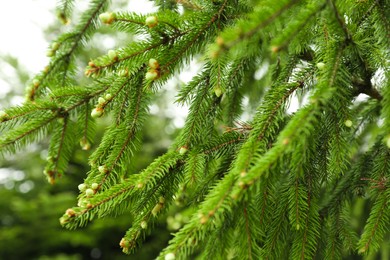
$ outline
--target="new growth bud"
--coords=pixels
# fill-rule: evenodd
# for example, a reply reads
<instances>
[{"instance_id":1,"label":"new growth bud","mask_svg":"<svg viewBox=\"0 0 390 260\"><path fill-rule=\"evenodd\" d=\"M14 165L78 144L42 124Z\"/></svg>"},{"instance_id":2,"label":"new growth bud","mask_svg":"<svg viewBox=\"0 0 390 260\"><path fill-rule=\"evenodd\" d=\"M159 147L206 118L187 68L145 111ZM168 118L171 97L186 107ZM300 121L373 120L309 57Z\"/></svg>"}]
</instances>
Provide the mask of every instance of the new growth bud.
<instances>
[{"instance_id":1,"label":"new growth bud","mask_svg":"<svg viewBox=\"0 0 390 260\"><path fill-rule=\"evenodd\" d=\"M271 46L271 51L272 53L276 53L280 51L280 47L276 46Z\"/></svg>"},{"instance_id":2,"label":"new growth bud","mask_svg":"<svg viewBox=\"0 0 390 260\"><path fill-rule=\"evenodd\" d=\"M84 150L89 150L91 148L91 144L90 143L86 138L82 138L80 141L80 145L83 151Z\"/></svg>"},{"instance_id":3,"label":"new growth bud","mask_svg":"<svg viewBox=\"0 0 390 260\"><path fill-rule=\"evenodd\" d=\"M70 217L72 217L76 215L76 212L72 209L70 208L66 210L65 214L69 216Z\"/></svg>"},{"instance_id":4,"label":"new growth bud","mask_svg":"<svg viewBox=\"0 0 390 260\"><path fill-rule=\"evenodd\" d=\"M157 17L155 16L150 16L146 18L145 23L149 28L151 28L155 27L158 23Z\"/></svg>"},{"instance_id":5,"label":"new growth bud","mask_svg":"<svg viewBox=\"0 0 390 260\"><path fill-rule=\"evenodd\" d=\"M157 79L158 79L159 75L159 72L158 71L154 69L151 69L146 73L145 78L145 79L149 81L153 81Z\"/></svg>"},{"instance_id":6,"label":"new growth bud","mask_svg":"<svg viewBox=\"0 0 390 260\"><path fill-rule=\"evenodd\" d=\"M110 24L114 21L115 21L115 14L110 12L106 12L104 13L103 13L99 15L99 19L105 24L109 25Z\"/></svg>"},{"instance_id":7,"label":"new growth bud","mask_svg":"<svg viewBox=\"0 0 390 260\"><path fill-rule=\"evenodd\" d=\"M121 248L125 248L124 249L129 247L130 245L130 243L127 239L123 238L122 238L119 244Z\"/></svg>"},{"instance_id":8,"label":"new growth bud","mask_svg":"<svg viewBox=\"0 0 390 260\"><path fill-rule=\"evenodd\" d=\"M47 57L51 57L54 56L55 52L54 51L50 49L50 50L47 51L46 54Z\"/></svg>"},{"instance_id":9,"label":"new growth bud","mask_svg":"<svg viewBox=\"0 0 390 260\"><path fill-rule=\"evenodd\" d=\"M218 46L222 47L225 43L223 38L219 36L216 38L216 42Z\"/></svg>"},{"instance_id":10,"label":"new growth bud","mask_svg":"<svg viewBox=\"0 0 390 260\"><path fill-rule=\"evenodd\" d=\"M115 60L114 61L118 59L118 56L116 51L114 50L109 50L108 52L108 56L111 60Z\"/></svg>"},{"instance_id":11,"label":"new growth bud","mask_svg":"<svg viewBox=\"0 0 390 260\"><path fill-rule=\"evenodd\" d=\"M325 68L325 63L321 62L318 62L316 65L316 67L319 69L317 70L321 70Z\"/></svg>"},{"instance_id":12,"label":"new growth bud","mask_svg":"<svg viewBox=\"0 0 390 260\"><path fill-rule=\"evenodd\" d=\"M102 108L96 107L98 108L94 108L91 113L91 115L93 118L97 118L102 116L104 111Z\"/></svg>"},{"instance_id":13,"label":"new growth bud","mask_svg":"<svg viewBox=\"0 0 390 260\"><path fill-rule=\"evenodd\" d=\"M104 98L106 98L104 99L108 101L112 99L112 95L108 93L109 94L106 94Z\"/></svg>"},{"instance_id":14,"label":"new growth bud","mask_svg":"<svg viewBox=\"0 0 390 260\"><path fill-rule=\"evenodd\" d=\"M390 147L390 134L386 139L386 144L389 149Z\"/></svg>"},{"instance_id":15,"label":"new growth bud","mask_svg":"<svg viewBox=\"0 0 390 260\"><path fill-rule=\"evenodd\" d=\"M34 87L36 88L37 87L40 85L40 81L38 79L34 79L32 82Z\"/></svg>"},{"instance_id":16,"label":"new growth bud","mask_svg":"<svg viewBox=\"0 0 390 260\"><path fill-rule=\"evenodd\" d=\"M85 193L87 197L89 197L93 196L95 192L94 191L93 189L86 189Z\"/></svg>"},{"instance_id":17,"label":"new growth bud","mask_svg":"<svg viewBox=\"0 0 390 260\"><path fill-rule=\"evenodd\" d=\"M99 97L98 100L98 104L100 105L106 103L106 101L103 97Z\"/></svg>"},{"instance_id":18,"label":"new growth bud","mask_svg":"<svg viewBox=\"0 0 390 260\"><path fill-rule=\"evenodd\" d=\"M175 254L173 253L169 253L165 255L164 260L174 260L175 258Z\"/></svg>"},{"instance_id":19,"label":"new growth bud","mask_svg":"<svg viewBox=\"0 0 390 260\"><path fill-rule=\"evenodd\" d=\"M152 58L152 59L149 60L148 64L151 69L157 69L159 68L159 64L157 60Z\"/></svg>"},{"instance_id":20,"label":"new growth bud","mask_svg":"<svg viewBox=\"0 0 390 260\"><path fill-rule=\"evenodd\" d=\"M51 44L51 48L54 52L55 51L59 49L60 45L58 42L54 42Z\"/></svg>"},{"instance_id":21,"label":"new growth bud","mask_svg":"<svg viewBox=\"0 0 390 260\"><path fill-rule=\"evenodd\" d=\"M78 185L78 189L82 192L86 191L87 187L87 185L83 183Z\"/></svg>"},{"instance_id":22,"label":"new growth bud","mask_svg":"<svg viewBox=\"0 0 390 260\"><path fill-rule=\"evenodd\" d=\"M188 151L188 148L186 146L182 146L179 151L180 154L183 155Z\"/></svg>"},{"instance_id":23,"label":"new growth bud","mask_svg":"<svg viewBox=\"0 0 390 260\"><path fill-rule=\"evenodd\" d=\"M140 225L142 229L146 229L147 227L148 226L146 221L142 221L140 224Z\"/></svg>"},{"instance_id":24,"label":"new growth bud","mask_svg":"<svg viewBox=\"0 0 390 260\"><path fill-rule=\"evenodd\" d=\"M125 69L120 70L118 71L118 75L121 77L125 77L128 76L128 71Z\"/></svg>"},{"instance_id":25,"label":"new growth bud","mask_svg":"<svg viewBox=\"0 0 390 260\"><path fill-rule=\"evenodd\" d=\"M155 216L160 212L163 207L165 202L165 198L164 197L161 197L160 196L159 201L152 210L152 212L151 212L153 216Z\"/></svg>"},{"instance_id":26,"label":"new growth bud","mask_svg":"<svg viewBox=\"0 0 390 260\"><path fill-rule=\"evenodd\" d=\"M104 165L102 165L98 167L98 171L103 174L106 174L108 171L107 167Z\"/></svg>"},{"instance_id":27,"label":"new growth bud","mask_svg":"<svg viewBox=\"0 0 390 260\"><path fill-rule=\"evenodd\" d=\"M8 116L8 114L4 111L0 111L0 122L6 120Z\"/></svg>"},{"instance_id":28,"label":"new growth bud","mask_svg":"<svg viewBox=\"0 0 390 260\"><path fill-rule=\"evenodd\" d=\"M220 97L223 93L223 92L221 88L221 87L218 86L214 88L214 92L217 97Z\"/></svg>"},{"instance_id":29,"label":"new growth bud","mask_svg":"<svg viewBox=\"0 0 390 260\"><path fill-rule=\"evenodd\" d=\"M349 120L347 120L344 122L345 126L350 127L352 127L353 123L352 121L348 119Z\"/></svg>"}]
</instances>

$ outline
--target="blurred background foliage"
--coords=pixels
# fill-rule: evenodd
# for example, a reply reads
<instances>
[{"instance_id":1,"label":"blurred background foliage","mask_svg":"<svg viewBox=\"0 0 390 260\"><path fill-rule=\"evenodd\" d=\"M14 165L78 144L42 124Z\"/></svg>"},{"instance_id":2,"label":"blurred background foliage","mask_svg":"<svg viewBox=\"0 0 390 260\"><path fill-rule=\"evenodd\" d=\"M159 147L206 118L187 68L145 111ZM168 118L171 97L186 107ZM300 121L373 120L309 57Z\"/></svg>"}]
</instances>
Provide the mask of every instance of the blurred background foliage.
<instances>
[{"instance_id":1,"label":"blurred background foliage","mask_svg":"<svg viewBox=\"0 0 390 260\"><path fill-rule=\"evenodd\" d=\"M47 139L29 146L28 149L0 159L0 259L116 259L154 259L169 240L171 231L178 229L186 217L176 213L174 209L169 214L168 221L164 217L158 223L156 229L147 237L144 245L135 255L129 256L122 253L119 246L119 242L124 235L124 231L130 227L132 222L131 215L126 214L101 221L96 221L82 229L74 230L68 230L61 228L58 219L67 208L75 205L78 192L77 186L81 183L89 169L88 156L95 147L88 151L79 149L74 152L70 165L65 176L53 185L48 184L43 174L48 144ZM171 137L178 132L174 109L167 104L166 100L172 99L172 92L168 89L160 92L151 110L151 116L146 124L143 139L143 147L132 163L134 173L138 172L146 166L155 158L166 151L171 142ZM12 88L8 91L0 93L0 107L8 107L23 101L24 88L34 76L24 69L23 65L14 57L2 55L0 61L0 80ZM134 39L129 35L112 33L108 28L103 26L81 54L77 58L81 68L78 84L83 85L88 84L88 79L82 77L84 68L90 59L106 53L108 49L124 45ZM69 29L57 21L45 29L47 41L52 41L60 34ZM96 143L97 143L111 118L107 117L98 121ZM115 1L116 9L125 6L129 1ZM180 80L176 79L171 82L171 88L176 88L181 84Z\"/></svg>"}]
</instances>

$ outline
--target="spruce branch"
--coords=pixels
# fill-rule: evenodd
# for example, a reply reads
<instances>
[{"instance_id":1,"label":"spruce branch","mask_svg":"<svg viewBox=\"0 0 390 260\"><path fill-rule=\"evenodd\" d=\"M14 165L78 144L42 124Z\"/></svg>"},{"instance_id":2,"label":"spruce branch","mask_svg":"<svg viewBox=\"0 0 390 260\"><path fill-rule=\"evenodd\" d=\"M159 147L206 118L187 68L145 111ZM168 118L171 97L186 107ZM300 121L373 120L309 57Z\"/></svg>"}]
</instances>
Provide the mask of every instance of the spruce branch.
<instances>
[{"instance_id":1,"label":"spruce branch","mask_svg":"<svg viewBox=\"0 0 390 260\"><path fill-rule=\"evenodd\" d=\"M261 19L260 23L252 25L253 28L245 28L245 30L241 33L236 36L236 39L231 40L228 42L223 42L221 46L222 50L228 50L232 48L239 43L244 40L249 39L252 37L262 29L270 24L276 19L280 16L291 7L300 1L298 0L295 0L291 1L287 2L289 3L282 2L278 10L276 10L272 13L269 13L265 11L265 18ZM259 14L255 15L258 17L264 17L263 10L260 10ZM243 25L240 27L243 27L244 23Z\"/></svg>"},{"instance_id":2,"label":"spruce branch","mask_svg":"<svg viewBox=\"0 0 390 260\"><path fill-rule=\"evenodd\" d=\"M327 0L327 2L332 11L333 11L337 21L342 29L344 33L346 42L350 42L352 39L352 37L342 16L340 14L336 6L333 1L334 0Z\"/></svg>"},{"instance_id":3,"label":"spruce branch","mask_svg":"<svg viewBox=\"0 0 390 260\"><path fill-rule=\"evenodd\" d=\"M248 259L253 259L252 257L252 253L251 236L251 232L249 228L249 223L247 209L248 208L244 207L244 213L245 223L245 227L247 235L248 251Z\"/></svg>"},{"instance_id":4,"label":"spruce branch","mask_svg":"<svg viewBox=\"0 0 390 260\"><path fill-rule=\"evenodd\" d=\"M70 131L69 128L69 117L66 113L62 118L63 123L59 131L56 128L55 132L60 132L60 136L59 140L55 140L58 138L52 138L52 144L49 150L49 156L48 164L44 172L47 176L50 183L54 184L56 177L60 177L62 173L64 166L60 165L61 158L65 156L65 165L69 158L69 154L63 154L70 151L64 151L65 142L67 142L66 138L67 134L66 133ZM58 149L55 149L57 145Z\"/></svg>"},{"instance_id":5,"label":"spruce branch","mask_svg":"<svg viewBox=\"0 0 390 260\"><path fill-rule=\"evenodd\" d=\"M60 20L63 24L68 24L69 20L73 10L74 4L74 0L59 0L58 2L57 0L57 5L56 9L57 15Z\"/></svg>"},{"instance_id":6,"label":"spruce branch","mask_svg":"<svg viewBox=\"0 0 390 260\"><path fill-rule=\"evenodd\" d=\"M389 197L390 191L389 193L388 189L380 193L378 197L375 202L366 226L361 238L358 244L359 249L358 253L362 254L366 253L370 250L374 250L378 248L379 244L378 242L382 240L385 232L388 231L388 224L390 219L388 207Z\"/></svg>"},{"instance_id":7,"label":"spruce branch","mask_svg":"<svg viewBox=\"0 0 390 260\"><path fill-rule=\"evenodd\" d=\"M390 37L390 22L388 16L389 15L385 13L386 8L388 8L389 7L385 5L387 4L383 4L379 1L381 0L375 0L375 5L376 3L377 10L380 15L380 17L382 20L385 26L384 27L386 31L387 35L387 39L389 39Z\"/></svg>"},{"instance_id":8,"label":"spruce branch","mask_svg":"<svg viewBox=\"0 0 390 260\"><path fill-rule=\"evenodd\" d=\"M74 28L56 39L50 46L48 53L51 58L49 66L31 80L26 90L27 102L20 106L0 111L0 153L11 152L50 135L48 163L45 171L51 182L65 172L78 142L84 150L90 149L100 117L108 124L97 147L89 158L91 168L80 185L77 206L68 209L59 221L63 226L71 229L83 226L97 218L108 218L112 215L126 214L132 222L119 244L125 254L133 253L152 231L160 219L176 213L192 214L156 259L186 259L196 256L206 259L312 259L343 258L356 253L375 254L388 239L390 146L390 100L388 58L389 23L385 1L359 2L357 9L351 1L235 1L226 0L196 1L155 0L160 11L144 15L124 11L106 12L108 1L91 0L90 5ZM165 86L169 79L176 76L190 61L201 62L201 70L187 84L179 84L176 103L189 106L184 125L166 152L140 171L133 169L133 164L149 150L149 143L142 149L143 144L161 135L150 137L149 107L160 105L162 94L173 89ZM129 33L132 41L90 60L84 73L93 84L78 86L78 55L83 53L87 43L98 29L98 17L108 31ZM67 22L73 6L73 0L59 0L60 19ZM359 239L354 223L363 223L358 219L368 219L359 229L363 231ZM290 114L290 101L299 101L298 109ZM354 98L362 92L371 98L367 101Z\"/></svg>"},{"instance_id":9,"label":"spruce branch","mask_svg":"<svg viewBox=\"0 0 390 260\"><path fill-rule=\"evenodd\" d=\"M107 4L107 0L93 0L90 5L90 9L86 10L81 17L81 22L76 27L73 32L64 34L57 39L57 42L63 46L64 50L61 49L55 52L61 54L53 56L52 60L43 73L37 78L40 80L40 84L34 87L33 92L32 90L28 97L32 102L38 94L39 87L48 85L51 76L55 77L57 72L62 69L60 86L62 87L66 86L67 75L74 58L75 53L80 50L81 46L88 40L90 35L94 30L99 13L105 10Z\"/></svg>"},{"instance_id":10,"label":"spruce branch","mask_svg":"<svg viewBox=\"0 0 390 260\"><path fill-rule=\"evenodd\" d=\"M206 30L210 28L212 24L216 22L217 20L221 18L223 12L227 5L227 0L224 0L219 9L209 20L209 21L202 26L190 40L186 43L185 47L180 50L171 60L166 63L162 65L163 71L166 70L180 58L182 57L185 52L201 38L202 34L204 34Z\"/></svg>"}]
</instances>

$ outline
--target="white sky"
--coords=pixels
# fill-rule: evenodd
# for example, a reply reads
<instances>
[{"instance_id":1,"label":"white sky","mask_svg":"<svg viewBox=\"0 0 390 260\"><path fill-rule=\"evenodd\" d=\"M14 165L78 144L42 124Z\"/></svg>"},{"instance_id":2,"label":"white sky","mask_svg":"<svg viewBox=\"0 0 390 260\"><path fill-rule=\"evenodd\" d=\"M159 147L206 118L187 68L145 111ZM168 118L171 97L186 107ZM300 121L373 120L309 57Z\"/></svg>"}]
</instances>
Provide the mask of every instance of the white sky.
<instances>
[{"instance_id":1,"label":"white sky","mask_svg":"<svg viewBox=\"0 0 390 260\"><path fill-rule=\"evenodd\" d=\"M0 42L0 54L8 54L20 58L22 63L30 71L38 72L46 64L47 60L45 54L48 43L44 40L43 31L41 28L43 28L54 21L54 16L49 10L54 8L55 1L33 0L14 0L10 1L0 1L0 10L2 10L2 15L0 15L0 34L2 39Z\"/></svg>"}]
</instances>

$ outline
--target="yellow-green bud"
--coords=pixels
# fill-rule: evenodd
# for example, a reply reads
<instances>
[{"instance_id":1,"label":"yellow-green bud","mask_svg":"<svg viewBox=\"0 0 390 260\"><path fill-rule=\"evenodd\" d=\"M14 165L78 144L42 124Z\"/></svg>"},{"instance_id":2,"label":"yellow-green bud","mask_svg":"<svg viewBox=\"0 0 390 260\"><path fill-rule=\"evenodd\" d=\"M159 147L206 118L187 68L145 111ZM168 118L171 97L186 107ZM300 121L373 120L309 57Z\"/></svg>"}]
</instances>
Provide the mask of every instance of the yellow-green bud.
<instances>
[{"instance_id":1,"label":"yellow-green bud","mask_svg":"<svg viewBox=\"0 0 390 260\"><path fill-rule=\"evenodd\" d=\"M152 213L153 216L156 216L160 211L163 207L163 204L157 203L154 208L153 208L151 213Z\"/></svg>"},{"instance_id":2,"label":"yellow-green bud","mask_svg":"<svg viewBox=\"0 0 390 260\"><path fill-rule=\"evenodd\" d=\"M150 68L154 69L158 69L160 65L159 64L157 60L152 58L152 59L149 60L148 64Z\"/></svg>"},{"instance_id":3,"label":"yellow-green bud","mask_svg":"<svg viewBox=\"0 0 390 260\"><path fill-rule=\"evenodd\" d=\"M142 221L140 224L140 225L142 229L146 229L148 225L146 221Z\"/></svg>"},{"instance_id":4,"label":"yellow-green bud","mask_svg":"<svg viewBox=\"0 0 390 260\"><path fill-rule=\"evenodd\" d=\"M108 93L109 94L106 94L104 98L107 100L107 101L112 99L112 95Z\"/></svg>"},{"instance_id":5,"label":"yellow-green bud","mask_svg":"<svg viewBox=\"0 0 390 260\"><path fill-rule=\"evenodd\" d=\"M352 121L348 119L349 120L347 120L343 123L348 127L352 127L353 123Z\"/></svg>"},{"instance_id":6,"label":"yellow-green bud","mask_svg":"<svg viewBox=\"0 0 390 260\"><path fill-rule=\"evenodd\" d=\"M271 51L272 53L276 53L280 51L280 47L278 46L271 46Z\"/></svg>"},{"instance_id":7,"label":"yellow-green bud","mask_svg":"<svg viewBox=\"0 0 390 260\"><path fill-rule=\"evenodd\" d=\"M86 189L85 193L87 197L90 197L94 195L94 190L89 188L90 189Z\"/></svg>"},{"instance_id":8,"label":"yellow-green bud","mask_svg":"<svg viewBox=\"0 0 390 260\"><path fill-rule=\"evenodd\" d=\"M118 58L117 53L115 50L109 50L108 53L108 57L112 60L116 60Z\"/></svg>"},{"instance_id":9,"label":"yellow-green bud","mask_svg":"<svg viewBox=\"0 0 390 260\"><path fill-rule=\"evenodd\" d=\"M70 208L66 210L65 214L69 216L70 217L72 217L76 215L76 212L71 208Z\"/></svg>"},{"instance_id":10,"label":"yellow-green bud","mask_svg":"<svg viewBox=\"0 0 390 260\"><path fill-rule=\"evenodd\" d=\"M157 17L155 16L150 16L146 18L145 23L149 28L151 28L155 27L158 23Z\"/></svg>"},{"instance_id":11,"label":"yellow-green bud","mask_svg":"<svg viewBox=\"0 0 390 260\"><path fill-rule=\"evenodd\" d=\"M92 110L91 115L93 118L97 118L102 116L103 114L103 109L101 108L96 108Z\"/></svg>"},{"instance_id":12,"label":"yellow-green bud","mask_svg":"<svg viewBox=\"0 0 390 260\"><path fill-rule=\"evenodd\" d=\"M59 49L60 45L58 42L54 42L51 44L51 48L54 52L55 51Z\"/></svg>"},{"instance_id":13,"label":"yellow-green bud","mask_svg":"<svg viewBox=\"0 0 390 260\"><path fill-rule=\"evenodd\" d=\"M174 260L175 258L175 254L173 253L169 253L165 255L164 260Z\"/></svg>"},{"instance_id":14,"label":"yellow-green bud","mask_svg":"<svg viewBox=\"0 0 390 260\"><path fill-rule=\"evenodd\" d=\"M98 171L103 174L107 173L108 170L106 166L104 165L102 165L98 167Z\"/></svg>"},{"instance_id":15,"label":"yellow-green bud","mask_svg":"<svg viewBox=\"0 0 390 260\"><path fill-rule=\"evenodd\" d=\"M60 224L63 225L64 225L69 222L69 216L65 214L66 215L63 215L60 219Z\"/></svg>"},{"instance_id":16,"label":"yellow-green bud","mask_svg":"<svg viewBox=\"0 0 390 260\"><path fill-rule=\"evenodd\" d=\"M220 97L223 93L222 89L218 86L214 88L214 92L217 97Z\"/></svg>"},{"instance_id":17,"label":"yellow-green bud","mask_svg":"<svg viewBox=\"0 0 390 260\"><path fill-rule=\"evenodd\" d=\"M161 196L159 198L159 203L164 204L165 202L165 198Z\"/></svg>"},{"instance_id":18,"label":"yellow-green bud","mask_svg":"<svg viewBox=\"0 0 390 260\"><path fill-rule=\"evenodd\" d=\"M159 74L157 70L153 69L150 70L146 73L145 78L146 80L151 81L156 80L159 76Z\"/></svg>"},{"instance_id":19,"label":"yellow-green bud","mask_svg":"<svg viewBox=\"0 0 390 260\"><path fill-rule=\"evenodd\" d=\"M118 74L120 77L124 77L128 76L128 71L125 69L123 69L119 71Z\"/></svg>"},{"instance_id":20,"label":"yellow-green bud","mask_svg":"<svg viewBox=\"0 0 390 260\"><path fill-rule=\"evenodd\" d=\"M119 244L121 248L128 248L130 245L130 243L127 239L123 238L122 238Z\"/></svg>"},{"instance_id":21,"label":"yellow-green bud","mask_svg":"<svg viewBox=\"0 0 390 260\"><path fill-rule=\"evenodd\" d=\"M179 151L180 154L183 155L188 151L188 148L186 146L182 146Z\"/></svg>"},{"instance_id":22,"label":"yellow-green bud","mask_svg":"<svg viewBox=\"0 0 390 260\"><path fill-rule=\"evenodd\" d=\"M50 57L54 56L55 52L53 50L49 50L46 52L46 56L49 57Z\"/></svg>"},{"instance_id":23,"label":"yellow-green bud","mask_svg":"<svg viewBox=\"0 0 390 260\"><path fill-rule=\"evenodd\" d=\"M6 112L4 111L0 111L0 121L7 118L8 116Z\"/></svg>"},{"instance_id":24,"label":"yellow-green bud","mask_svg":"<svg viewBox=\"0 0 390 260\"><path fill-rule=\"evenodd\" d=\"M98 104L101 105L105 103L106 103L106 101L103 97L99 97L98 100Z\"/></svg>"},{"instance_id":25,"label":"yellow-green bud","mask_svg":"<svg viewBox=\"0 0 390 260\"><path fill-rule=\"evenodd\" d=\"M83 151L84 150L89 150L91 147L91 145L87 139L83 138L80 140L80 145Z\"/></svg>"},{"instance_id":26,"label":"yellow-green bud","mask_svg":"<svg viewBox=\"0 0 390 260\"><path fill-rule=\"evenodd\" d=\"M92 189L95 190L99 187L99 184L97 183L92 183L91 186Z\"/></svg>"},{"instance_id":27,"label":"yellow-green bud","mask_svg":"<svg viewBox=\"0 0 390 260\"><path fill-rule=\"evenodd\" d=\"M112 23L115 19L115 14L110 12L106 12L101 14L100 13L99 18L103 23L108 25Z\"/></svg>"},{"instance_id":28,"label":"yellow-green bud","mask_svg":"<svg viewBox=\"0 0 390 260\"><path fill-rule=\"evenodd\" d=\"M38 79L34 79L32 82L34 87L38 87L40 85L40 81Z\"/></svg>"},{"instance_id":29,"label":"yellow-green bud","mask_svg":"<svg viewBox=\"0 0 390 260\"><path fill-rule=\"evenodd\" d=\"M390 134L387 138L386 143L387 147L390 148Z\"/></svg>"},{"instance_id":30,"label":"yellow-green bud","mask_svg":"<svg viewBox=\"0 0 390 260\"><path fill-rule=\"evenodd\" d=\"M78 189L82 192L86 191L87 187L87 185L83 183L78 185Z\"/></svg>"},{"instance_id":31,"label":"yellow-green bud","mask_svg":"<svg viewBox=\"0 0 390 260\"><path fill-rule=\"evenodd\" d=\"M159 201L152 210L152 215L155 216L160 212L163 207L165 202L165 198L161 196L159 197Z\"/></svg>"},{"instance_id":32,"label":"yellow-green bud","mask_svg":"<svg viewBox=\"0 0 390 260\"><path fill-rule=\"evenodd\" d=\"M325 63L321 62L318 62L316 65L316 67L320 70L324 69L325 67Z\"/></svg>"}]
</instances>

